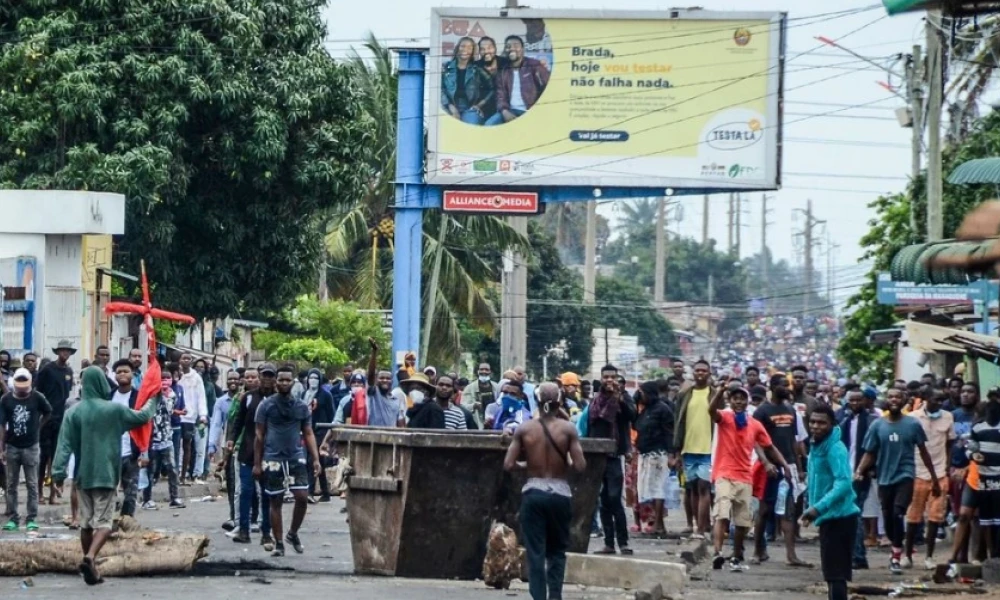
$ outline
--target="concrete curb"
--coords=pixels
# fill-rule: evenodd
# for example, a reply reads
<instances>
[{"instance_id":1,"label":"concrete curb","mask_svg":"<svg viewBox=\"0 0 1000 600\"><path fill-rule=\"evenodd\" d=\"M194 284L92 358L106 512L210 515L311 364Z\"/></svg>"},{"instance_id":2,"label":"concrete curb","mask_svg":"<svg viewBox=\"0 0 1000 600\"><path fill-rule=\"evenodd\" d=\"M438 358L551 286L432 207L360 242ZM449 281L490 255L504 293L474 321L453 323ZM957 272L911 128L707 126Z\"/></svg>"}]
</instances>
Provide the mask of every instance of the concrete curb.
<instances>
[{"instance_id":1,"label":"concrete curb","mask_svg":"<svg viewBox=\"0 0 1000 600\"><path fill-rule=\"evenodd\" d=\"M614 588L632 590L649 590L658 585L662 586L663 595L674 596L683 591L687 581L687 566L683 564L612 556L569 553L567 557L565 582L593 587Z\"/></svg>"}]
</instances>

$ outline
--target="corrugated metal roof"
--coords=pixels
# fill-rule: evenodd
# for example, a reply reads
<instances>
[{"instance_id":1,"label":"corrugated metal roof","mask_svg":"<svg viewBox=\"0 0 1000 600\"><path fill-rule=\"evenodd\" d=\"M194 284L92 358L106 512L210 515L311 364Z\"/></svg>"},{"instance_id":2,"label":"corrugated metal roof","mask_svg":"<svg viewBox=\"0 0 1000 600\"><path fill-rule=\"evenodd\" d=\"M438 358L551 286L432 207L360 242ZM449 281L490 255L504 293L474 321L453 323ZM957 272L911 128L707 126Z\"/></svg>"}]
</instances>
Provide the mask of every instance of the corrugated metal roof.
<instances>
[{"instance_id":1,"label":"corrugated metal roof","mask_svg":"<svg viewBox=\"0 0 1000 600\"><path fill-rule=\"evenodd\" d=\"M990 157L992 158L973 159L962 164L953 170L947 181L952 184L963 184L1000 183L1000 157Z\"/></svg>"},{"instance_id":2,"label":"corrugated metal roof","mask_svg":"<svg viewBox=\"0 0 1000 600\"><path fill-rule=\"evenodd\" d=\"M926 10L928 2L925 0L883 0L883 4L885 7L888 14L893 15L905 12L919 10Z\"/></svg>"}]
</instances>

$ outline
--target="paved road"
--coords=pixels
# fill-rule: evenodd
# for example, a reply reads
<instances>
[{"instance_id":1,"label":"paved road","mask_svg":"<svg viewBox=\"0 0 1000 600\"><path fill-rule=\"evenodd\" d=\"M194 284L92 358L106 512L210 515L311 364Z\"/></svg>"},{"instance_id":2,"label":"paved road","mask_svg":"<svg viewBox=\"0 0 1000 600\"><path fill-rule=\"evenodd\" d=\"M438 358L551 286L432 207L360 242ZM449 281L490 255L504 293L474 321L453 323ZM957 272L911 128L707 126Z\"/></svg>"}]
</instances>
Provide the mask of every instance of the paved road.
<instances>
[{"instance_id":1,"label":"paved road","mask_svg":"<svg viewBox=\"0 0 1000 600\"><path fill-rule=\"evenodd\" d=\"M488 591L481 582L428 581L354 576L346 514L342 514L343 500L310 506L301 536L307 553L272 560L256 542L250 546L234 544L220 526L228 517L228 505L222 498L213 502L200 501L203 496L215 493L215 488L183 488L189 507L181 510L167 509L162 501L160 511L141 511L136 515L144 527L179 532L203 532L210 536L209 554L192 576L145 579L111 580L97 588L87 589L76 576L41 575L34 578L34 588L20 589L21 579L0 578L0 598L101 598L106 600L139 598L196 597L216 599L257 597L263 592L269 599L315 597L319 594L344 593L357 600L395 598L438 600L511 597L527 598L526 586L517 581L509 592ZM822 579L818 569L792 569L783 565L781 548L771 547L771 556L777 559L743 573L712 571L705 561L693 568L685 600L718 600L726 593L739 592L740 597L767 595L779 600L802 600L816 597L808 588ZM691 542L640 539L633 542L637 558L678 562L681 553L695 549ZM888 560L888 553L875 553L869 558L876 569L856 574L857 582L883 584L895 581L915 581L926 573L914 570L899 578L892 578L884 567ZM568 586L564 597L575 600L615 600L634 596L621 590L590 589ZM67 507L44 507L42 512L43 534L71 534L59 521ZM819 563L818 548L813 542L800 547L800 557L810 562ZM683 525L679 514L668 519L668 529L676 531ZM286 522L290 519L291 505L285 505ZM598 548L600 540L592 540L592 549ZM160 500L165 490L157 489Z\"/></svg>"}]
</instances>

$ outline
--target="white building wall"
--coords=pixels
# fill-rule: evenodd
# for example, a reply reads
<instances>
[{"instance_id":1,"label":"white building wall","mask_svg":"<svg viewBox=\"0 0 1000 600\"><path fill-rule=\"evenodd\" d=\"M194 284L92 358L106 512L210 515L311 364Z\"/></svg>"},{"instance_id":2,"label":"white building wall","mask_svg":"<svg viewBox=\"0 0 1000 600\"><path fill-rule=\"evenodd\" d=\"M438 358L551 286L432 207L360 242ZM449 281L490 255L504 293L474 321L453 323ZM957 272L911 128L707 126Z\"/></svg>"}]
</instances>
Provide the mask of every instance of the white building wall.
<instances>
[{"instance_id":1,"label":"white building wall","mask_svg":"<svg viewBox=\"0 0 1000 600\"><path fill-rule=\"evenodd\" d=\"M35 351L42 351L45 302L44 288L46 280L46 242L44 234L22 233L0 233L0 258L34 257L36 266L34 275L35 285L35 308L32 326L34 334L33 343ZM21 283L14 281L3 281L4 285L17 287Z\"/></svg>"}]
</instances>

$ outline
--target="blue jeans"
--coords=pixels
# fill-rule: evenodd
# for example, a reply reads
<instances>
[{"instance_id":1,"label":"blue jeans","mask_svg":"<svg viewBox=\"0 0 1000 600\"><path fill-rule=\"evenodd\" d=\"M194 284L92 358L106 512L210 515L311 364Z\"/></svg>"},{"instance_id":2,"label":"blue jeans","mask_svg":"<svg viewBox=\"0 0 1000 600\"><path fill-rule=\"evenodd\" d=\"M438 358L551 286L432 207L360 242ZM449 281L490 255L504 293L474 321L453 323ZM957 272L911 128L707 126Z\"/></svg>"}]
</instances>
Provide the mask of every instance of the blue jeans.
<instances>
[{"instance_id":1,"label":"blue jeans","mask_svg":"<svg viewBox=\"0 0 1000 600\"><path fill-rule=\"evenodd\" d=\"M506 122L501 112L497 112L485 122L485 126L492 126L501 125ZM525 113L526 111L519 110L515 109L510 109L508 110L517 117L519 117Z\"/></svg>"},{"instance_id":2,"label":"blue jeans","mask_svg":"<svg viewBox=\"0 0 1000 600\"><path fill-rule=\"evenodd\" d=\"M856 496L855 505L862 511L857 520L857 531L853 553L853 561L855 565L862 563L867 563L866 550L864 543L865 538L864 531L864 520L862 517L865 503L869 494L871 483L868 479L859 482L855 482L853 486Z\"/></svg>"},{"instance_id":3,"label":"blue jeans","mask_svg":"<svg viewBox=\"0 0 1000 600\"><path fill-rule=\"evenodd\" d=\"M480 112L472 108L468 108L464 109L460 109L460 117L462 122L465 123L475 125L482 125L484 120Z\"/></svg>"},{"instance_id":4,"label":"blue jeans","mask_svg":"<svg viewBox=\"0 0 1000 600\"><path fill-rule=\"evenodd\" d=\"M181 457L182 435L182 428L178 425L177 427L172 427L173 457L175 471L179 474L182 468Z\"/></svg>"},{"instance_id":5,"label":"blue jeans","mask_svg":"<svg viewBox=\"0 0 1000 600\"><path fill-rule=\"evenodd\" d=\"M240 484L239 511L239 532L250 532L250 524L251 508L255 495L259 498L260 506L260 515L261 525L260 529L262 536L269 536L271 533L269 501L265 494L257 492L257 483L254 478L252 465L240 464L239 470ZM282 498L276 500L281 502Z\"/></svg>"}]
</instances>

